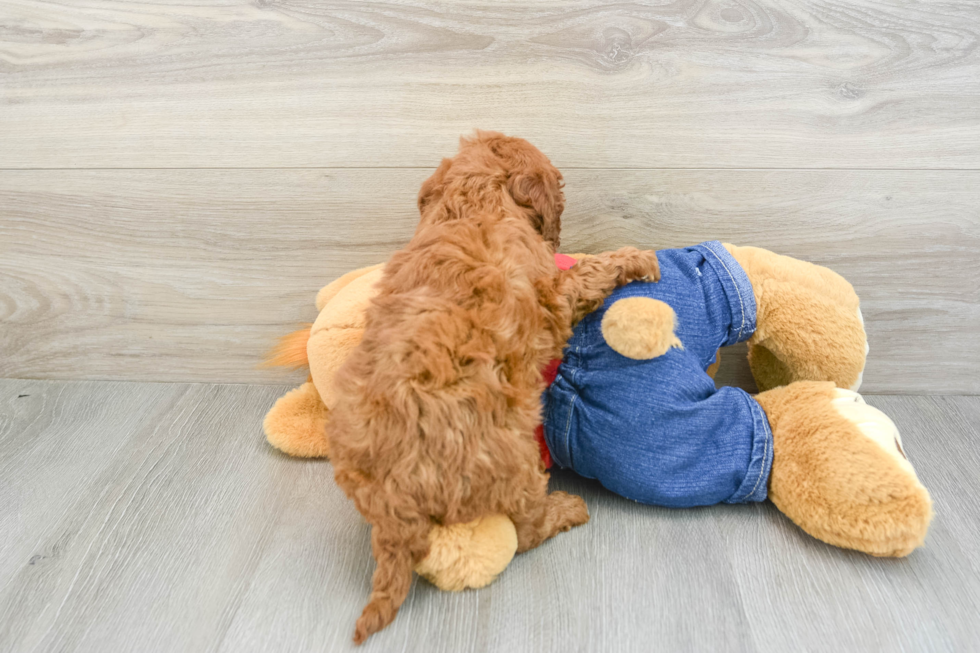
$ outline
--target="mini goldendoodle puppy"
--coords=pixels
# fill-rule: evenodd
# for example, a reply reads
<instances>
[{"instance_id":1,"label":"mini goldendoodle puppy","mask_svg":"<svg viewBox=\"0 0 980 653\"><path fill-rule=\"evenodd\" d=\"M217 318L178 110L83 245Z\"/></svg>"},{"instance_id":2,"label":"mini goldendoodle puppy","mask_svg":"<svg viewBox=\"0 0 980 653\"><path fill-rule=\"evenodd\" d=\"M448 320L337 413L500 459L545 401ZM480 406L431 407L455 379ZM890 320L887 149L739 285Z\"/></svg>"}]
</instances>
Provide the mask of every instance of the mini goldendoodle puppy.
<instances>
[{"instance_id":1,"label":"mini goldendoodle puppy","mask_svg":"<svg viewBox=\"0 0 980 653\"><path fill-rule=\"evenodd\" d=\"M541 152L524 140L481 131L473 139L462 139L459 154L444 161L422 187L418 199L421 221L409 245L390 259L369 310L363 340L336 375L337 404L328 427L336 480L372 526L372 549L377 563L370 600L357 622L354 640L359 643L391 622L410 589L413 566L428 554L428 534L433 525L466 522L487 514L504 513L517 527L519 552L533 548L549 537L589 520L582 498L547 490L548 480L533 433L541 420L542 371L550 360L558 358L575 322L600 305L613 288L637 279L658 280L659 270L655 253L631 248L582 260L570 270L560 271L554 261L564 204L561 174Z\"/></svg>"}]
</instances>

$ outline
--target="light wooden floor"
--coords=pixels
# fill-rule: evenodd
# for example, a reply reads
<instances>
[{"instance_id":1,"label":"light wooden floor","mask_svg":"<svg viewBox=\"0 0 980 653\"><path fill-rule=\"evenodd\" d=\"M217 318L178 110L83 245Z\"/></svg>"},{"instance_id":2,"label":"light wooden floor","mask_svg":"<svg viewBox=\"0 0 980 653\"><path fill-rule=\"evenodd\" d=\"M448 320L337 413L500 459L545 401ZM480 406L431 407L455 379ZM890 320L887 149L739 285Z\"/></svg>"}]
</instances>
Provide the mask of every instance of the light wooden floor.
<instances>
[{"instance_id":1,"label":"light wooden floor","mask_svg":"<svg viewBox=\"0 0 980 653\"><path fill-rule=\"evenodd\" d=\"M386 260L413 233L418 185L473 127L528 137L552 158L567 180L563 241L566 251L681 246L712 238L761 246L832 267L852 281L861 297L871 349L863 390L900 425L911 456L934 495L937 513L927 546L905 560L879 560L825 546L800 533L769 504L676 511L637 506L570 475L556 475L553 484L585 496L593 522L520 557L495 584L481 591L446 595L419 581L394 626L368 642L367 651L980 651L980 397L980 377L980 3L975 0L686 0L619 3L600 0L350 0L5 0L0 3L0 380L0 393L0 651L345 651L373 569L365 524L333 484L330 463L291 460L268 449L260 434L261 417L280 393L303 377L255 368L277 336L314 316L315 290L346 270ZM721 379L752 388L737 352L727 355Z\"/></svg>"},{"instance_id":2,"label":"light wooden floor","mask_svg":"<svg viewBox=\"0 0 980 653\"><path fill-rule=\"evenodd\" d=\"M293 460L268 448L259 431L261 416L285 387L236 385L23 381L0 382L0 651L350 651L353 623L367 597L372 569L368 528L333 482L330 463ZM980 506L979 397L872 396L868 401L890 414L901 428L908 453L935 499L936 515L926 546L903 560L877 559L827 546L803 534L769 504L674 511L637 505L571 475L555 474L553 486L582 494L589 506L593 521L517 558L499 579L486 589L449 594L418 579L395 625L369 640L364 651L834 651L974 651L980 649Z\"/></svg>"}]
</instances>

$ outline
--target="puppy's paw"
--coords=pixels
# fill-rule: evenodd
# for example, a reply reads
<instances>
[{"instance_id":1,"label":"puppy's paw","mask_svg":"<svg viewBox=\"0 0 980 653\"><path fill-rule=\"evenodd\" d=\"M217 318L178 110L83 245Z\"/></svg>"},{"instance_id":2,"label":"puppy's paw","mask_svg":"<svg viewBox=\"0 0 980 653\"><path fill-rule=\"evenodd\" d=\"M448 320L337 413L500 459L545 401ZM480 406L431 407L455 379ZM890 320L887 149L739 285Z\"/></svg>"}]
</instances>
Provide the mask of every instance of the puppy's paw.
<instances>
[{"instance_id":1,"label":"puppy's paw","mask_svg":"<svg viewBox=\"0 0 980 653\"><path fill-rule=\"evenodd\" d=\"M652 282L659 281L660 277L659 262L655 250L639 250L633 247L625 247L613 252L610 256L611 261L616 267L619 274L617 280L617 285L624 285L636 280Z\"/></svg>"},{"instance_id":2,"label":"puppy's paw","mask_svg":"<svg viewBox=\"0 0 980 653\"><path fill-rule=\"evenodd\" d=\"M588 522L590 518L586 504L582 498L576 495L571 495L561 491L557 491L549 494L549 499L556 510L558 530L563 531L567 531L574 527L582 525Z\"/></svg>"}]
</instances>

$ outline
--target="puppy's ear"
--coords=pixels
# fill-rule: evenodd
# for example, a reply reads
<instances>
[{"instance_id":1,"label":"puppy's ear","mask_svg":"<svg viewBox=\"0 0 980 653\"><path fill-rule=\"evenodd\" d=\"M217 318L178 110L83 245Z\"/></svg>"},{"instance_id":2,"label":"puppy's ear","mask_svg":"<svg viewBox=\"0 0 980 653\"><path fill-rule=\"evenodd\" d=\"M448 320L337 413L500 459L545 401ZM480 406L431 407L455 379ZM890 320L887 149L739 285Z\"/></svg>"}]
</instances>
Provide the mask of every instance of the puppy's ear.
<instances>
[{"instance_id":1,"label":"puppy's ear","mask_svg":"<svg viewBox=\"0 0 980 653\"><path fill-rule=\"evenodd\" d=\"M512 174L508 180L508 192L518 205L527 209L533 226L557 252L560 242L561 218L564 207L564 199L562 191L563 181L561 174L556 170L539 168Z\"/></svg>"},{"instance_id":2,"label":"puppy's ear","mask_svg":"<svg viewBox=\"0 0 980 653\"><path fill-rule=\"evenodd\" d=\"M420 213L424 213L426 208L435 201L441 198L446 174L452 164L452 160L448 158L444 158L439 166L433 174L427 179L423 183L420 189L417 200Z\"/></svg>"}]
</instances>

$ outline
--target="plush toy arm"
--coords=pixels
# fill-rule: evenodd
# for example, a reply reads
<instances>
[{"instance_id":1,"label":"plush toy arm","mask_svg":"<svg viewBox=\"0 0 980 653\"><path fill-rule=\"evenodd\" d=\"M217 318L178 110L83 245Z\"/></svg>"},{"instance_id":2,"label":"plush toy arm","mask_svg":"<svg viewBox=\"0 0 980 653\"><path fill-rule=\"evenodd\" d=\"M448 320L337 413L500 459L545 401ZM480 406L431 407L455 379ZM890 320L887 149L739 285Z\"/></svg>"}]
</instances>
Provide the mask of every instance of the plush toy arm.
<instances>
[{"instance_id":1,"label":"plush toy arm","mask_svg":"<svg viewBox=\"0 0 980 653\"><path fill-rule=\"evenodd\" d=\"M383 277L383 264L350 272L321 290L318 301L325 297L329 298L313 325L307 348L312 379L326 407L331 410L334 406L333 376L350 354L360 343L366 323L367 309L376 292L375 284Z\"/></svg>"}]
</instances>

